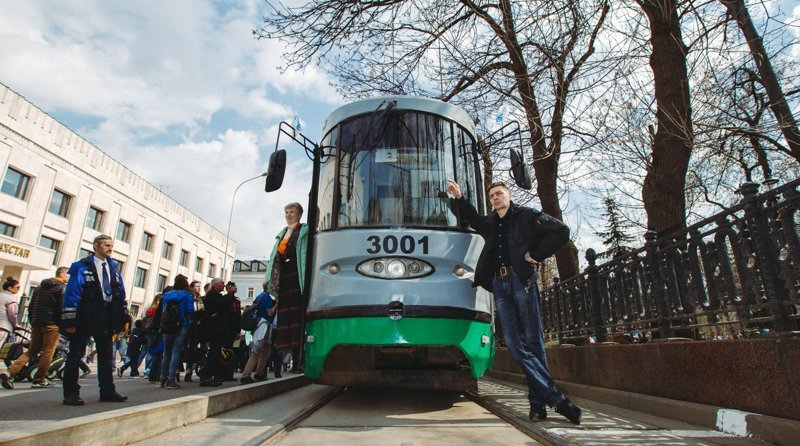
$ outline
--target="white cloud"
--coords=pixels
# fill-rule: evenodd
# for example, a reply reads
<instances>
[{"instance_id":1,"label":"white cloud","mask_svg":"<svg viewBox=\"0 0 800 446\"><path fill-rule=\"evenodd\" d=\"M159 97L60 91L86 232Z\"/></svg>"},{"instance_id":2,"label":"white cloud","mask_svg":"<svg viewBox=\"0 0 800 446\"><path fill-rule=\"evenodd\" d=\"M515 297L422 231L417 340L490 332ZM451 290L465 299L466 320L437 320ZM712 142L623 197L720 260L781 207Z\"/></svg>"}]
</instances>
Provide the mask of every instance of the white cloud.
<instances>
[{"instance_id":1,"label":"white cloud","mask_svg":"<svg viewBox=\"0 0 800 446\"><path fill-rule=\"evenodd\" d=\"M227 229L232 195L238 184L265 171L269 152L273 151L278 120L290 120L295 113L314 129L308 135L315 138L325 110L341 101L323 74L314 69L281 75L278 69L282 43L252 38L252 30L260 25L265 6L262 1L218 2L196 0L117 2L90 0L56 2L11 0L0 3L0 80L57 119L68 119L72 129L224 233ZM283 205L294 200L306 204L312 166L298 148L292 148L284 188L272 194L265 193L263 178L242 186L237 195L231 234L238 243L237 257L267 256L278 230L284 225Z\"/></svg>"}]
</instances>

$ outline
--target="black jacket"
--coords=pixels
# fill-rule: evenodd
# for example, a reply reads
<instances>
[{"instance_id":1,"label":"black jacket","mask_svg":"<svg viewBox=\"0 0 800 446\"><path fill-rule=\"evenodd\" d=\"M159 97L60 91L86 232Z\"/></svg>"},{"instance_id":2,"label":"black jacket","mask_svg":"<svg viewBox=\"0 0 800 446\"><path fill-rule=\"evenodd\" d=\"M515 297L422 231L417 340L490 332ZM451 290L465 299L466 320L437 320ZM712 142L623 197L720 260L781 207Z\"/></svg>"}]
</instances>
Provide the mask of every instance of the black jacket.
<instances>
[{"instance_id":1,"label":"black jacket","mask_svg":"<svg viewBox=\"0 0 800 446\"><path fill-rule=\"evenodd\" d=\"M569 228L561 221L549 215L531 208L518 206L512 202L506 215L510 219L509 244L509 252L512 269L520 280L525 283L536 273L536 267L524 260L525 253L530 251L532 258L540 262L552 255L569 240ZM490 256L495 239L495 228L494 219L497 212L492 212L491 216L481 216L468 200L462 198L455 201L463 213L469 220L472 227L486 240L477 264L473 286L481 286L490 291L494 273L491 269Z\"/></svg>"},{"instance_id":2,"label":"black jacket","mask_svg":"<svg viewBox=\"0 0 800 446\"><path fill-rule=\"evenodd\" d=\"M230 328L229 324L230 318L230 305L227 299L220 292L213 290L209 290L205 297L205 311L203 317L199 324L200 334L200 338L205 341L217 340L218 341L224 341L230 337Z\"/></svg>"},{"instance_id":3,"label":"black jacket","mask_svg":"<svg viewBox=\"0 0 800 446\"><path fill-rule=\"evenodd\" d=\"M65 283L55 278L49 278L42 281L33 294L28 310L30 324L34 327L41 327L51 325L60 325Z\"/></svg>"}]
</instances>

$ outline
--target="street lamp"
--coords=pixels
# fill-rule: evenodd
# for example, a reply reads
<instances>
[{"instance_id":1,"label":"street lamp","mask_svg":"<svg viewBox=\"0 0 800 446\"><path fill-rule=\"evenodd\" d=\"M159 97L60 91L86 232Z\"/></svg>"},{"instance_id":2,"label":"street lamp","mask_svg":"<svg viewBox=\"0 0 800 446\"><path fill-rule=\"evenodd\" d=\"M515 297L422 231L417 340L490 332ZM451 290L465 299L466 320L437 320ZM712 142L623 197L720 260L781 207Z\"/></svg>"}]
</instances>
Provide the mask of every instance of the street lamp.
<instances>
[{"instance_id":1,"label":"street lamp","mask_svg":"<svg viewBox=\"0 0 800 446\"><path fill-rule=\"evenodd\" d=\"M223 280L225 279L224 274L226 270L227 262L227 251L230 237L230 233L235 200L236 195L240 187L246 183L267 176L267 171L257 176L245 180L238 185L233 194L231 208L229 216L229 222L227 230L226 239L225 249L223 254L224 260L223 258L222 274L221 276Z\"/></svg>"}]
</instances>

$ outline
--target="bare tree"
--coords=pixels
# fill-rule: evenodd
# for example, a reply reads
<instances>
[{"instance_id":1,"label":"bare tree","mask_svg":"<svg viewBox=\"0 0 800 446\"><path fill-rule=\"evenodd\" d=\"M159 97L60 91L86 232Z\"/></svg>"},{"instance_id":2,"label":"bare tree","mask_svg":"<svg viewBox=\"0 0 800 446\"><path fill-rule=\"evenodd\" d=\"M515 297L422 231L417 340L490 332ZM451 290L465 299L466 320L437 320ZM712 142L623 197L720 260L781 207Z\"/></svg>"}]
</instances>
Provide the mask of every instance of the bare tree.
<instances>
[{"instance_id":1,"label":"bare tree","mask_svg":"<svg viewBox=\"0 0 800 446\"><path fill-rule=\"evenodd\" d=\"M760 75L760 80L769 98L770 107L775 117L780 124L781 130L793 157L800 163L800 135L797 124L781 87L778 77L773 68L770 55L765 48L763 41L752 20L744 0L719 0L727 9L731 17L735 20L746 39L753 59Z\"/></svg>"},{"instance_id":2,"label":"bare tree","mask_svg":"<svg viewBox=\"0 0 800 446\"><path fill-rule=\"evenodd\" d=\"M289 66L302 67L313 62L333 75L341 92L352 97L376 94L410 94L438 97L464 106L474 114L483 117L505 105L518 112L527 129L534 159L533 165L538 196L543 211L563 220L562 206L559 201L559 165L564 141L570 130L568 118L575 118L580 113L569 113L570 98L585 86L580 83L580 74L592 64L595 43L609 11L609 2L558 0L513 1L501 0L492 3L476 0L409 0L353 1L315 0L298 7L275 6L255 33L258 37L284 39L291 48L283 55ZM578 273L577 249L571 244L556 254L559 272L564 279Z\"/></svg>"},{"instance_id":3,"label":"bare tree","mask_svg":"<svg viewBox=\"0 0 800 446\"><path fill-rule=\"evenodd\" d=\"M655 91L657 128L653 137L651 163L648 167L642 190L642 196L648 219L648 228L663 235L686 227L686 214L684 189L693 143L693 134L687 65L686 59L688 50L683 41L680 19L678 13L678 2L674 0L636 0L649 20L651 52L650 63L653 73Z\"/></svg>"}]
</instances>

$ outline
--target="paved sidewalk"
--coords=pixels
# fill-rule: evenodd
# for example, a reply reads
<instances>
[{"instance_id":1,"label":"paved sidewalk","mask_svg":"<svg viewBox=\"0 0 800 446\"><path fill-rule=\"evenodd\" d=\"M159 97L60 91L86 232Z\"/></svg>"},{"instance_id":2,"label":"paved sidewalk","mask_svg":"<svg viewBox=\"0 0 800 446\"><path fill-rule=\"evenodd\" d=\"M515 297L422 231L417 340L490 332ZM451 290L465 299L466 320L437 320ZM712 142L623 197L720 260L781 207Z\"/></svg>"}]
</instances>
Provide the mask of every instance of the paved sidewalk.
<instances>
[{"instance_id":1,"label":"paved sidewalk","mask_svg":"<svg viewBox=\"0 0 800 446\"><path fill-rule=\"evenodd\" d=\"M581 425L574 425L552 409L548 409L548 420L534 422L535 427L542 428L549 434L557 436L572 444L613 445L710 445L750 445L763 446L767 443L754 439L739 437L703 427L633 411L577 397L570 397L584 411ZM529 406L526 395L527 388L518 384L485 377L479 383L479 394L490 399L512 411L522 419L527 420Z\"/></svg>"}]
</instances>

